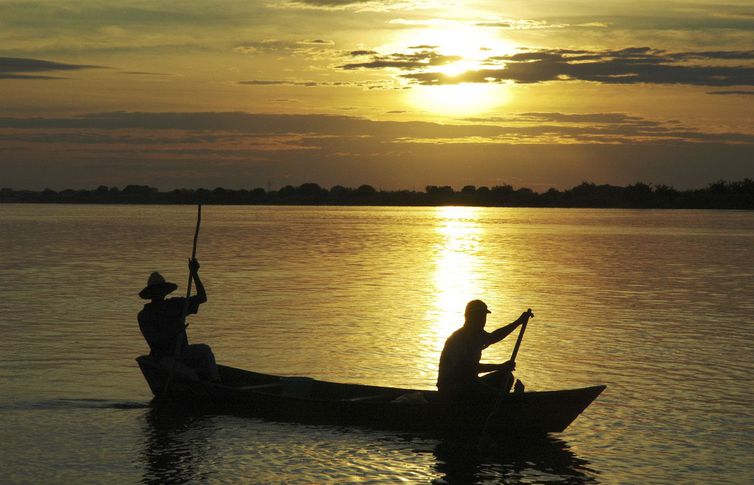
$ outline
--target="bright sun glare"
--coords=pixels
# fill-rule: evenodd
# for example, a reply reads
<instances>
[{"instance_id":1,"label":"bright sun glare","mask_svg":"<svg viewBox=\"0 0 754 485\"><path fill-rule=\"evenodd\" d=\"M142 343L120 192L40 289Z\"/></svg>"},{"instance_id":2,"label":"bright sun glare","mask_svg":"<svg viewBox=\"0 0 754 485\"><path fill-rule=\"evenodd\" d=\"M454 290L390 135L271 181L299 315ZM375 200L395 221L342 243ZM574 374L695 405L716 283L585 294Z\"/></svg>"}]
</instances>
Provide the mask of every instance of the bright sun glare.
<instances>
[{"instance_id":1,"label":"bright sun glare","mask_svg":"<svg viewBox=\"0 0 754 485\"><path fill-rule=\"evenodd\" d=\"M470 26L437 26L430 28L415 30L408 34L397 42L403 46L431 46L434 51L442 55L457 56L462 58L455 62L438 66L433 66L430 70L450 76L459 76L468 71L484 68L483 61L490 56L514 53L515 46L506 40L498 38L491 34L489 29L482 29ZM459 83L436 86L413 86L407 92L407 101L419 109L437 114L451 116L459 116L483 113L506 103L509 99L509 90L506 84Z\"/></svg>"}]
</instances>

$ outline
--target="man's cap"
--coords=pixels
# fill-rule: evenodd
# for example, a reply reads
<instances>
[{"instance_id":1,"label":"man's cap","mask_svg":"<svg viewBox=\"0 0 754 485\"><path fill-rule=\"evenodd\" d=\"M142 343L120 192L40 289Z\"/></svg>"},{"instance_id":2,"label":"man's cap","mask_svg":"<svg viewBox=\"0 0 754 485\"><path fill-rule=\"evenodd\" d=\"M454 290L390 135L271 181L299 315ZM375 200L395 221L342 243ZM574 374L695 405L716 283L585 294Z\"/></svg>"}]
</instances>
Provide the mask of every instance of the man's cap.
<instances>
[{"instance_id":1,"label":"man's cap","mask_svg":"<svg viewBox=\"0 0 754 485\"><path fill-rule=\"evenodd\" d=\"M156 296L164 296L176 290L177 286L176 284L167 282L161 274L155 271L156 272L151 273L148 279L146 287L140 291L139 296L143 299L151 299Z\"/></svg>"},{"instance_id":2,"label":"man's cap","mask_svg":"<svg viewBox=\"0 0 754 485\"><path fill-rule=\"evenodd\" d=\"M491 313L486 304L481 300L476 299L471 301L466 305L465 314L466 315L482 313L487 313L487 314Z\"/></svg>"}]
</instances>

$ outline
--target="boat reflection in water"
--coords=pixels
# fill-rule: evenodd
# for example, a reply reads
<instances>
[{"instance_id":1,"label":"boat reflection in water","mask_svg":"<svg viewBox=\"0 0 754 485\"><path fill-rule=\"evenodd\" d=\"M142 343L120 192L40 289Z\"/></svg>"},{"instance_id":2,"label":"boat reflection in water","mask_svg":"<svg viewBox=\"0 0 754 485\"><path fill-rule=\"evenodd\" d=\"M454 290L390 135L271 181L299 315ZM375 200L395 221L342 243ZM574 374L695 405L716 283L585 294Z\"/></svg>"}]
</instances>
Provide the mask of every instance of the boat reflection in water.
<instances>
[{"instance_id":1,"label":"boat reflection in water","mask_svg":"<svg viewBox=\"0 0 754 485\"><path fill-rule=\"evenodd\" d=\"M480 441L472 437L440 440L409 435L356 428L328 426L297 425L224 415L218 416L187 412L183 409L166 406L151 408L144 416L144 470L141 483L148 484L216 482L228 477L244 477L252 483L348 483L365 480L392 484L401 480L425 483L507 483L596 484L598 472L590 468L589 462L577 456L565 441L550 436L502 441ZM317 457L323 454L329 457L325 462Z\"/></svg>"},{"instance_id":2,"label":"boat reflection in water","mask_svg":"<svg viewBox=\"0 0 754 485\"><path fill-rule=\"evenodd\" d=\"M206 480L206 466L203 462L212 437L212 426L208 425L208 418L183 412L179 409L164 407L152 407L145 415L145 423L144 427L145 443L143 455L145 467L141 483L152 485L171 483L199 483Z\"/></svg>"},{"instance_id":3,"label":"boat reflection in water","mask_svg":"<svg viewBox=\"0 0 754 485\"><path fill-rule=\"evenodd\" d=\"M476 440L444 440L436 445L433 452L436 459L435 470L443 476L433 483L457 483L470 484L494 482L515 483L581 484L599 483L595 476L599 473L590 468L587 460L578 457L564 440L550 436L516 440L485 442L483 446Z\"/></svg>"}]
</instances>

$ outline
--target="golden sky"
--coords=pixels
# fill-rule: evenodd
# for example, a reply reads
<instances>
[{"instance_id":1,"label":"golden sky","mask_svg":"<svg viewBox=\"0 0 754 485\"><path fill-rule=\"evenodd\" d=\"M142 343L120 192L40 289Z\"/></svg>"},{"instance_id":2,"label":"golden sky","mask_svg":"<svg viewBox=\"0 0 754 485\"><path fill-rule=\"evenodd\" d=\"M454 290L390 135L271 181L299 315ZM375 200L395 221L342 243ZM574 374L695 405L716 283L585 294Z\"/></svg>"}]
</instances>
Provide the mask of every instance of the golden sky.
<instances>
[{"instance_id":1,"label":"golden sky","mask_svg":"<svg viewBox=\"0 0 754 485\"><path fill-rule=\"evenodd\" d=\"M19 188L91 188L101 185L149 184L164 189L183 187L251 188L315 182L323 186L370 184L382 189L422 188L426 185L512 185L544 190L550 187L567 188L584 181L624 185L639 181L682 188L700 187L720 179L754 178L754 1L490 1L381 0L103 1L0 1L0 186Z\"/></svg>"}]
</instances>

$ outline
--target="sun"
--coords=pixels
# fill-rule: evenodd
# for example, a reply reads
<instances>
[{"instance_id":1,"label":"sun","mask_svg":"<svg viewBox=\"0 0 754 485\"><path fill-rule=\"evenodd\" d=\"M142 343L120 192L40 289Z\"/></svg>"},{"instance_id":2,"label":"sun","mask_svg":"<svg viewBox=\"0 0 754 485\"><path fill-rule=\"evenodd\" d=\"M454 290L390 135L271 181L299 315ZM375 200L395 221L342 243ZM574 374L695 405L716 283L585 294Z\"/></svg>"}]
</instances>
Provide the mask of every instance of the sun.
<instances>
[{"instance_id":1,"label":"sun","mask_svg":"<svg viewBox=\"0 0 754 485\"><path fill-rule=\"evenodd\" d=\"M438 72L450 77L460 76L466 72L486 68L485 60L492 56L510 54L516 50L515 44L492 34L490 30L464 24L451 24L434 26L410 31L397 40L392 47L399 50L398 43L407 53L405 46L421 46L443 55L459 57L458 61L428 68L428 72ZM417 109L438 115L451 116L463 116L479 114L493 110L511 100L509 85L497 83L461 83L432 86L409 84L405 96L405 101Z\"/></svg>"}]
</instances>

